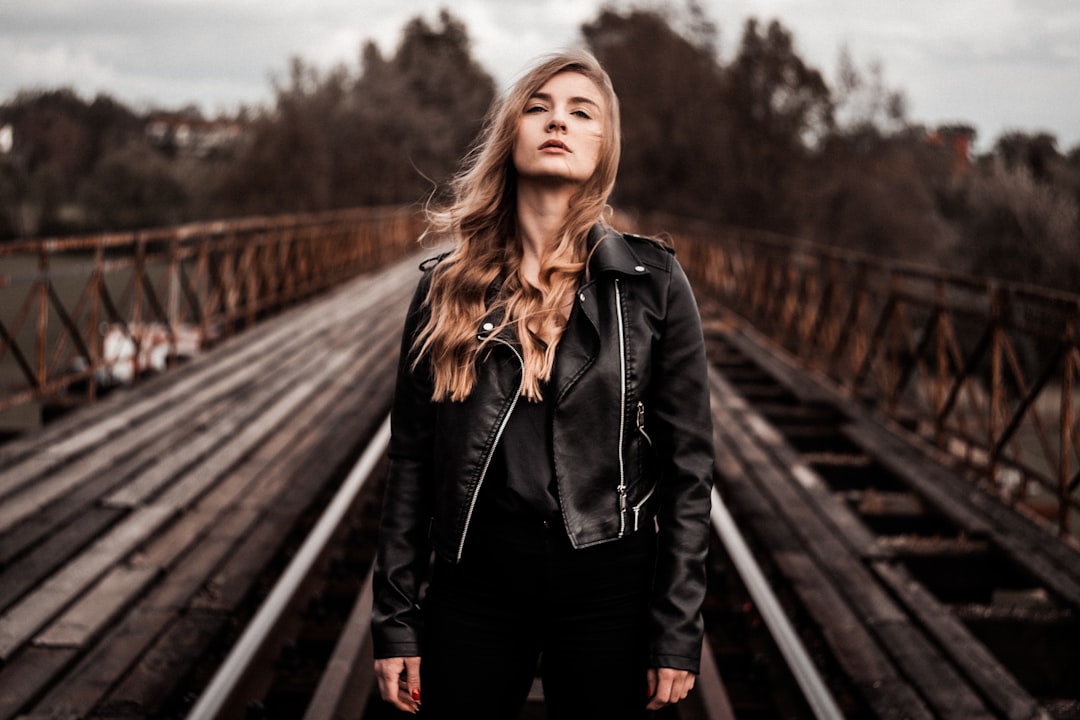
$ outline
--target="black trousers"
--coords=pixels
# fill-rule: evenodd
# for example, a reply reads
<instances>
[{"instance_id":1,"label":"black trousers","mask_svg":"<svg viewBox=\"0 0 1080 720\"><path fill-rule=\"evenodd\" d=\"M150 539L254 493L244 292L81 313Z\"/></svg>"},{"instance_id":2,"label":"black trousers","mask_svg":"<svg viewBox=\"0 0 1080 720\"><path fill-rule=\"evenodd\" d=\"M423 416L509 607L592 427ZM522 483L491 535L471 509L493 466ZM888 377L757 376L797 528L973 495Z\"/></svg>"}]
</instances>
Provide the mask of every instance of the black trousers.
<instances>
[{"instance_id":1,"label":"black trousers","mask_svg":"<svg viewBox=\"0 0 1080 720\"><path fill-rule=\"evenodd\" d=\"M615 541L574 551L561 528L554 529L537 520L503 517L491 511L475 516L460 564L437 561L425 601L425 637L421 663L422 717L456 720L460 718L510 720L518 717L538 668L542 677L547 715L553 720L646 718L647 608L655 558L655 534L647 529Z\"/></svg>"}]
</instances>

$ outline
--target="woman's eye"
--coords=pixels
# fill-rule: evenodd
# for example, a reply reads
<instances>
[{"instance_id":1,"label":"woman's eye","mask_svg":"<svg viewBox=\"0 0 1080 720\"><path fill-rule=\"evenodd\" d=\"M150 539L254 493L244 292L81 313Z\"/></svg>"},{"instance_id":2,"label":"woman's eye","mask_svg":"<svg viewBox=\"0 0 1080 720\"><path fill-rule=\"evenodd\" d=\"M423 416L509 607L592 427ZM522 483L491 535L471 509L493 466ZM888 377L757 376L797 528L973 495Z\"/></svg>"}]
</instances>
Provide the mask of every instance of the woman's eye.
<instances>
[{"instance_id":1,"label":"woman's eye","mask_svg":"<svg viewBox=\"0 0 1080 720\"><path fill-rule=\"evenodd\" d=\"M543 106L536 105L532 106L528 106L525 111L527 113L533 113L542 112L546 109Z\"/></svg>"},{"instance_id":2,"label":"woman's eye","mask_svg":"<svg viewBox=\"0 0 1080 720\"><path fill-rule=\"evenodd\" d=\"M575 110L572 114L585 119L591 119L591 117L586 111L582 110Z\"/></svg>"}]
</instances>

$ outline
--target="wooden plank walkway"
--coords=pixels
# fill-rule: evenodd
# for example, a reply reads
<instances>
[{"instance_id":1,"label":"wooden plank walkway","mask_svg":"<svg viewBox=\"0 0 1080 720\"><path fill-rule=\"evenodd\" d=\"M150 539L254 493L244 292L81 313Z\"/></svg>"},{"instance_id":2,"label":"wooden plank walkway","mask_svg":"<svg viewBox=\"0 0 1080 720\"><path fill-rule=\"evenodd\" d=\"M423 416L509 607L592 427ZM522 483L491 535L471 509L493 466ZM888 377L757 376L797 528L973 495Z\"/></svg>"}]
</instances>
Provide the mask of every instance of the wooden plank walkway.
<instances>
[{"instance_id":1,"label":"wooden plank walkway","mask_svg":"<svg viewBox=\"0 0 1080 720\"><path fill-rule=\"evenodd\" d=\"M182 367L114 394L0 448L0 719L109 716L150 717L243 601L300 516L354 458L389 408L400 327L417 274L415 257L388 269L350 282L323 297L264 322Z\"/></svg>"},{"instance_id":2,"label":"wooden plank walkway","mask_svg":"<svg viewBox=\"0 0 1080 720\"><path fill-rule=\"evenodd\" d=\"M0 720L81 717L155 718L180 682L230 625L302 514L328 492L388 410L400 325L417 275L417 256L260 324L181 368L112 395L0 448ZM917 518L927 505L962 530L962 538L937 543L961 555L993 544L1074 612L1080 608L1080 554L1048 537L880 424L874 417L794 368L746 329L722 323L709 325L710 344L720 337L773 378L757 381L759 371L715 352L711 383L719 470L729 504L771 559L874 717L1047 718L1043 708L978 640L956 612L924 587L903 564L905 548L872 532L846 496L831 491L817 471L820 463L849 464L853 473L884 467L919 495L879 493L874 499L881 512ZM794 436L811 442L827 422L836 422L848 442L874 458L800 450L791 445ZM769 419L790 395L800 401L782 411L797 424L784 435Z\"/></svg>"}]
</instances>

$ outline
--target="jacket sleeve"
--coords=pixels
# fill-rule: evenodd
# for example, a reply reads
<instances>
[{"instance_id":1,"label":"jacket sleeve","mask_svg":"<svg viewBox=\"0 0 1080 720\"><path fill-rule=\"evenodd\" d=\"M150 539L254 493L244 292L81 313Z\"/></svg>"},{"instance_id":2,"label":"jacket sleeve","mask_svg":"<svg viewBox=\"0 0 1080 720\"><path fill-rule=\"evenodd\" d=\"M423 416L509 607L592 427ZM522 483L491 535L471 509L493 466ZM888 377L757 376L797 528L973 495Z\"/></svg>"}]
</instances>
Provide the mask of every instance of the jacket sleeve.
<instances>
[{"instance_id":1,"label":"jacket sleeve","mask_svg":"<svg viewBox=\"0 0 1080 720\"><path fill-rule=\"evenodd\" d=\"M428 533L431 514L431 474L434 409L431 380L426 363L412 370L412 343L426 316L424 303L432 272L425 272L418 285L407 314L402 338L391 417L391 438L389 446L389 470L386 482L373 583L373 603L372 624L375 658L419 656L422 621L419 603L420 588L428 572L430 549Z\"/></svg>"},{"instance_id":2,"label":"jacket sleeve","mask_svg":"<svg viewBox=\"0 0 1080 720\"><path fill-rule=\"evenodd\" d=\"M654 412L653 422L662 474L659 485L657 562L650 606L650 664L655 667L667 667L698 672L704 627L701 610L706 592L706 560L709 542L713 459L712 429L706 358L699 314L692 290L681 266L673 258L664 331L654 350L654 372L650 394Z\"/></svg>"}]
</instances>

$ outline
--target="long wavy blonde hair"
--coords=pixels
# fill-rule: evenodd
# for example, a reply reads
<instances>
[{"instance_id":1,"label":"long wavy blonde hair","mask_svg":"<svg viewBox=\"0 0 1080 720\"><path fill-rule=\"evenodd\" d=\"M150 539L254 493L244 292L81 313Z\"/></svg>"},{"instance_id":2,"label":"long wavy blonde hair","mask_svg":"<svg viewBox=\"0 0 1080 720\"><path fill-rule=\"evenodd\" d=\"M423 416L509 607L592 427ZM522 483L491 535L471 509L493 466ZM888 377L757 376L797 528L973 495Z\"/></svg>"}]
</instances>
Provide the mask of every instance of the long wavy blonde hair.
<instances>
[{"instance_id":1,"label":"long wavy blonde hair","mask_svg":"<svg viewBox=\"0 0 1080 720\"><path fill-rule=\"evenodd\" d=\"M425 239L455 242L455 249L436 266L426 301L431 314L413 344L414 371L425 356L430 359L434 384L433 399L459 401L469 396L476 380L476 363L503 329L514 328L524 362L523 394L532 401L541 400L541 383L550 379L557 344L564 328L566 308L560 306L574 291L588 259L587 236L592 226L602 221L615 180L620 153L619 104L609 77L592 54L575 50L546 57L529 69L489 111L478 140L450 185L451 201L439 208L428 206ZM591 80L602 94L606 112L598 163L593 175L574 193L555 248L542 261L538 288L526 281L521 270L523 250L517 223L516 191L517 173L511 161L519 120L528 102L551 77L564 72L577 72ZM487 316L502 317L498 325L478 341L478 324ZM499 294L489 298L491 287L501 275L502 283Z\"/></svg>"}]
</instances>

